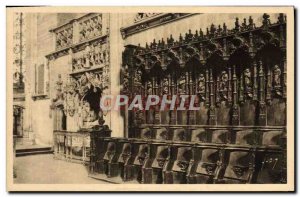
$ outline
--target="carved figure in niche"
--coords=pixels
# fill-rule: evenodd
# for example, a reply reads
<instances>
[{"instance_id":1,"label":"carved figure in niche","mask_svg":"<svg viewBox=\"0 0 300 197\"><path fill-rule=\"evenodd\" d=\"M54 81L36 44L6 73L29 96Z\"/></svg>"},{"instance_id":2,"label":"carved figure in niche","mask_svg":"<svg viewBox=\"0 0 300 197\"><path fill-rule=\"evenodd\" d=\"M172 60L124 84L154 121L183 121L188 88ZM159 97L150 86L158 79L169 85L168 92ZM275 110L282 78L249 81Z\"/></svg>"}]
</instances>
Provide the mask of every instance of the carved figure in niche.
<instances>
[{"instance_id":1,"label":"carved figure in niche","mask_svg":"<svg viewBox=\"0 0 300 197\"><path fill-rule=\"evenodd\" d=\"M103 52L101 43L98 43L95 48L95 60L96 64L101 65L99 64L103 64L103 55L102 51Z\"/></svg>"},{"instance_id":2,"label":"carved figure in niche","mask_svg":"<svg viewBox=\"0 0 300 197\"><path fill-rule=\"evenodd\" d=\"M100 54L99 56L100 51L99 46L99 42L95 47L95 53L94 57L95 61L95 64L98 65L100 64Z\"/></svg>"},{"instance_id":3,"label":"carved figure in niche","mask_svg":"<svg viewBox=\"0 0 300 197\"><path fill-rule=\"evenodd\" d=\"M72 118L74 115L76 110L75 95L69 94L67 94L67 97L65 105L66 105L67 112Z\"/></svg>"},{"instance_id":4,"label":"carved figure in niche","mask_svg":"<svg viewBox=\"0 0 300 197\"><path fill-rule=\"evenodd\" d=\"M83 58L81 57L80 56L77 60L76 70L77 69L78 70L82 69L85 64L84 62L85 62Z\"/></svg>"},{"instance_id":5,"label":"carved figure in niche","mask_svg":"<svg viewBox=\"0 0 300 197\"><path fill-rule=\"evenodd\" d=\"M185 92L185 83L186 85L185 80L185 75L181 75L178 82L178 94L185 94L186 90Z\"/></svg>"},{"instance_id":6,"label":"carved figure in niche","mask_svg":"<svg viewBox=\"0 0 300 197\"><path fill-rule=\"evenodd\" d=\"M110 55L109 57L109 52L106 48L105 53L105 58L106 56L105 61L105 63L108 64L109 63L109 59Z\"/></svg>"},{"instance_id":7,"label":"carved figure in niche","mask_svg":"<svg viewBox=\"0 0 300 197\"><path fill-rule=\"evenodd\" d=\"M281 94L280 90L281 86L281 70L278 65L275 65L273 71L273 86L276 94L280 96Z\"/></svg>"},{"instance_id":8,"label":"carved figure in niche","mask_svg":"<svg viewBox=\"0 0 300 197\"><path fill-rule=\"evenodd\" d=\"M252 86L251 77L251 73L249 68L246 68L243 74L244 74L244 79L245 91L248 97L252 97L253 96L252 93Z\"/></svg>"},{"instance_id":9,"label":"carved figure in niche","mask_svg":"<svg viewBox=\"0 0 300 197\"><path fill-rule=\"evenodd\" d=\"M274 87L279 87L280 85L280 81L281 71L278 65L275 65L273 71L273 79Z\"/></svg>"},{"instance_id":10,"label":"carved figure in niche","mask_svg":"<svg viewBox=\"0 0 300 197\"><path fill-rule=\"evenodd\" d=\"M151 81L148 81L147 84L147 93L148 95L152 95L152 90L153 92L152 85Z\"/></svg>"},{"instance_id":11,"label":"carved figure in niche","mask_svg":"<svg viewBox=\"0 0 300 197\"><path fill-rule=\"evenodd\" d=\"M92 47L88 46L85 48L84 54L83 52L83 56L85 60L85 64L82 66L85 68L90 68L91 67L90 62L90 57L89 59L91 48Z\"/></svg>"},{"instance_id":12,"label":"carved figure in niche","mask_svg":"<svg viewBox=\"0 0 300 197\"><path fill-rule=\"evenodd\" d=\"M228 78L228 73L226 71L222 71L220 81L220 87L219 85L220 95L221 97L226 100L227 98Z\"/></svg>"},{"instance_id":13,"label":"carved figure in niche","mask_svg":"<svg viewBox=\"0 0 300 197\"><path fill-rule=\"evenodd\" d=\"M82 95L87 91L88 91L89 87L88 88L88 83L89 83L87 79L86 75L83 74L78 81L79 85L79 94Z\"/></svg>"},{"instance_id":14,"label":"carved figure in niche","mask_svg":"<svg viewBox=\"0 0 300 197\"><path fill-rule=\"evenodd\" d=\"M135 73L134 82L134 84L141 84L141 80L142 74L141 70L138 69Z\"/></svg>"},{"instance_id":15,"label":"carved figure in niche","mask_svg":"<svg viewBox=\"0 0 300 197\"><path fill-rule=\"evenodd\" d=\"M90 51L88 53L88 58L90 66L94 66L95 64L95 60L94 56L95 52L95 48L92 44L90 47Z\"/></svg>"},{"instance_id":16,"label":"carved figure in niche","mask_svg":"<svg viewBox=\"0 0 300 197\"><path fill-rule=\"evenodd\" d=\"M122 69L122 74L123 86L122 90L126 92L128 91L129 83L129 78L128 67L127 65Z\"/></svg>"},{"instance_id":17,"label":"carved figure in niche","mask_svg":"<svg viewBox=\"0 0 300 197\"><path fill-rule=\"evenodd\" d=\"M199 75L199 79L197 87L197 91L201 100L205 100L205 94L204 96L205 90L205 78L204 74L200 73Z\"/></svg>"},{"instance_id":18,"label":"carved figure in niche","mask_svg":"<svg viewBox=\"0 0 300 197\"><path fill-rule=\"evenodd\" d=\"M169 86L168 85L169 83L167 78L164 78L163 81L162 85L163 89L163 94L168 94L168 90Z\"/></svg>"},{"instance_id":19,"label":"carved figure in niche","mask_svg":"<svg viewBox=\"0 0 300 197\"><path fill-rule=\"evenodd\" d=\"M86 76L91 85L93 85L93 89L94 87L93 91L95 92L98 90L95 88L102 88L102 79L100 75L101 74L86 73Z\"/></svg>"},{"instance_id":20,"label":"carved figure in niche","mask_svg":"<svg viewBox=\"0 0 300 197\"><path fill-rule=\"evenodd\" d=\"M205 91L205 78L203 74L201 72L199 76L198 89L198 93L204 93Z\"/></svg>"},{"instance_id":21,"label":"carved figure in niche","mask_svg":"<svg viewBox=\"0 0 300 197\"><path fill-rule=\"evenodd\" d=\"M82 107L82 113L83 127L86 128L91 128L93 126L98 125L98 118L96 113L91 108L89 103L85 101L84 100Z\"/></svg>"},{"instance_id":22,"label":"carved figure in niche","mask_svg":"<svg viewBox=\"0 0 300 197\"><path fill-rule=\"evenodd\" d=\"M59 74L58 77L58 79L56 83L56 88L57 92L56 96L56 100L63 100L63 94L64 96L62 89L63 82L61 78L61 74Z\"/></svg>"}]
</instances>

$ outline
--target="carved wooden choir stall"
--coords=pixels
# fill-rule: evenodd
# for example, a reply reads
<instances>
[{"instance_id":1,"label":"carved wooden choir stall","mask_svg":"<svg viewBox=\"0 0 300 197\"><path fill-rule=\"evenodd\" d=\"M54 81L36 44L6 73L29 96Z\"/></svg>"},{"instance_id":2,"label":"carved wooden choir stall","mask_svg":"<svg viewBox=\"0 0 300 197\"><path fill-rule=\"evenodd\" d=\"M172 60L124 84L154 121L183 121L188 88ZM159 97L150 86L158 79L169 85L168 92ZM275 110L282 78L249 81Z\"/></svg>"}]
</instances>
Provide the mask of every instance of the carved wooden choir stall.
<instances>
[{"instance_id":1,"label":"carved wooden choir stall","mask_svg":"<svg viewBox=\"0 0 300 197\"><path fill-rule=\"evenodd\" d=\"M132 98L136 95L142 95L143 99L150 95L167 95L170 100L174 94L178 99L174 110L167 110L161 111L156 107L146 110L135 109L128 111L128 115L124 115L128 129L128 138L101 137L100 132L92 132L91 141L90 176L99 177L117 182L137 183L187 183L191 184L200 183L286 183L286 69L286 17L280 13L277 21L272 24L267 13L262 16L262 25L254 24L251 16L241 22L237 17L234 29L228 29L225 23L217 26L213 24L204 33L201 29L194 33L190 31L176 40L171 36L166 40L155 40L151 43L146 43L145 47L128 45L123 54L123 61L121 77L122 93ZM181 95L198 95L195 104L200 110L176 110L179 106Z\"/></svg>"}]
</instances>

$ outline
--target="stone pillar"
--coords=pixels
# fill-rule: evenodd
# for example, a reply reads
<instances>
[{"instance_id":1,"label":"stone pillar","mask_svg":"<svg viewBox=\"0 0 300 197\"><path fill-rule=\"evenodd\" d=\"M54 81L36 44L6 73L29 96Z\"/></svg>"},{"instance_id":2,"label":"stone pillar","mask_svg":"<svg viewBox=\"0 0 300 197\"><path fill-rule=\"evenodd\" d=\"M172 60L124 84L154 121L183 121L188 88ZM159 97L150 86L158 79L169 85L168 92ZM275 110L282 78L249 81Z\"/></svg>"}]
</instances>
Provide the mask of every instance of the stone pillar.
<instances>
[{"instance_id":1,"label":"stone pillar","mask_svg":"<svg viewBox=\"0 0 300 197\"><path fill-rule=\"evenodd\" d=\"M110 69L110 94L114 96L115 97L120 94L120 75L122 60L122 53L124 49L123 40L121 36L120 30L121 26L121 22L119 19L119 14L115 13L111 14L105 14L103 17L103 21L108 21L110 22L106 25L109 26L109 41L110 63L109 62ZM109 126L112 131L111 135L114 137L124 137L123 119L121 115L120 111L111 110L110 115L110 123L106 122ZM105 20L104 16L109 18L109 20ZM102 26L105 27L105 25Z\"/></svg>"}]
</instances>

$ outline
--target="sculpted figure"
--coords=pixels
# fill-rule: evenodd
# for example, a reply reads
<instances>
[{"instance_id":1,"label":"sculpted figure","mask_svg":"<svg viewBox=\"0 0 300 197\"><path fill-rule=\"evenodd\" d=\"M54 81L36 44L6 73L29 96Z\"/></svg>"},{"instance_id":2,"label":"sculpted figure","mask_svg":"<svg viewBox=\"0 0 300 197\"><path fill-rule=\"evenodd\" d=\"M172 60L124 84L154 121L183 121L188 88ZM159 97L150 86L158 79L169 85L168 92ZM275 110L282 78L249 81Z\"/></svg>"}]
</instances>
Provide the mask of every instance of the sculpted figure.
<instances>
[{"instance_id":1,"label":"sculpted figure","mask_svg":"<svg viewBox=\"0 0 300 197\"><path fill-rule=\"evenodd\" d=\"M249 96L247 97L252 97L252 91L251 93L252 88L251 75L250 69L248 67L246 70L245 68L244 75L244 83L246 94Z\"/></svg>"},{"instance_id":2,"label":"sculpted figure","mask_svg":"<svg viewBox=\"0 0 300 197\"><path fill-rule=\"evenodd\" d=\"M220 90L220 93L223 98L223 99L227 99L227 97L226 93L228 89L227 90L228 86L228 75L226 71L222 71L221 75L220 84L220 88L219 86Z\"/></svg>"},{"instance_id":3,"label":"sculpted figure","mask_svg":"<svg viewBox=\"0 0 300 197\"><path fill-rule=\"evenodd\" d=\"M163 85L162 83L163 89L163 94L168 94L168 79L166 78L163 79Z\"/></svg>"},{"instance_id":4,"label":"sculpted figure","mask_svg":"<svg viewBox=\"0 0 300 197\"><path fill-rule=\"evenodd\" d=\"M281 86L280 85L280 81L281 71L278 65L275 65L273 71L273 82L275 87Z\"/></svg>"},{"instance_id":5,"label":"sculpted figure","mask_svg":"<svg viewBox=\"0 0 300 197\"><path fill-rule=\"evenodd\" d=\"M147 84L147 93L148 95L152 95L152 85L151 81L148 81Z\"/></svg>"},{"instance_id":6,"label":"sculpted figure","mask_svg":"<svg viewBox=\"0 0 300 197\"><path fill-rule=\"evenodd\" d=\"M199 76L198 88L198 92L200 93L204 93L205 91L205 78L203 74L201 73Z\"/></svg>"},{"instance_id":7,"label":"sculpted figure","mask_svg":"<svg viewBox=\"0 0 300 197\"><path fill-rule=\"evenodd\" d=\"M134 81L135 84L137 84L141 83L141 80L142 72L138 69L135 74Z\"/></svg>"},{"instance_id":8,"label":"sculpted figure","mask_svg":"<svg viewBox=\"0 0 300 197\"><path fill-rule=\"evenodd\" d=\"M179 80L178 89L178 93L181 94L185 94L185 76L183 75L182 74Z\"/></svg>"}]
</instances>

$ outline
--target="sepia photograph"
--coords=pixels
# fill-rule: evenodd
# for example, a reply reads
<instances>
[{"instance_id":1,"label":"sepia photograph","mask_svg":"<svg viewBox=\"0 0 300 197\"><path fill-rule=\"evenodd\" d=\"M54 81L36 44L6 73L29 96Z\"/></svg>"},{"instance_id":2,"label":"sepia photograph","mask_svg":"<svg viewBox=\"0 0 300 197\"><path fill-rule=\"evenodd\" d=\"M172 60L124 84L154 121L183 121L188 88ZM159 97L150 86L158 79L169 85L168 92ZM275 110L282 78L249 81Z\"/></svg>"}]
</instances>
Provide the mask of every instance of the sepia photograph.
<instances>
[{"instance_id":1,"label":"sepia photograph","mask_svg":"<svg viewBox=\"0 0 300 197\"><path fill-rule=\"evenodd\" d=\"M224 191L294 191L295 174L294 111L294 7L11 7L7 7L7 69L7 191Z\"/></svg>"}]
</instances>

